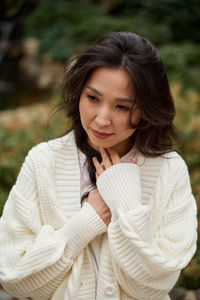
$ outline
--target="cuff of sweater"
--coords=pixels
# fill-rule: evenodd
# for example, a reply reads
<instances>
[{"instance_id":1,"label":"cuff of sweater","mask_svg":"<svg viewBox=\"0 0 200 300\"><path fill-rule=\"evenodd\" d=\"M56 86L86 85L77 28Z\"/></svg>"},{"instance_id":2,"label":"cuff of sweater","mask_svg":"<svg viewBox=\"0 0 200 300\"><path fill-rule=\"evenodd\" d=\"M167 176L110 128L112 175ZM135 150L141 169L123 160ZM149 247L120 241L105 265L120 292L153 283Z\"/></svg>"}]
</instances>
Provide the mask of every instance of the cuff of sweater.
<instances>
[{"instance_id":1,"label":"cuff of sweater","mask_svg":"<svg viewBox=\"0 0 200 300\"><path fill-rule=\"evenodd\" d=\"M97 181L97 186L100 193L106 203L109 207L112 213L115 213L119 209L126 212L139 206L141 202L141 190L140 173L140 169L138 165L129 163L121 163L112 166L102 173L99 177Z\"/></svg>"},{"instance_id":2,"label":"cuff of sweater","mask_svg":"<svg viewBox=\"0 0 200 300\"><path fill-rule=\"evenodd\" d=\"M72 253L74 258L83 250L88 243L98 235L103 233L107 231L107 227L105 224L90 204L86 202L80 210L75 215L71 217L70 221L67 227L62 229L62 235L66 235L67 244L69 249Z\"/></svg>"}]
</instances>

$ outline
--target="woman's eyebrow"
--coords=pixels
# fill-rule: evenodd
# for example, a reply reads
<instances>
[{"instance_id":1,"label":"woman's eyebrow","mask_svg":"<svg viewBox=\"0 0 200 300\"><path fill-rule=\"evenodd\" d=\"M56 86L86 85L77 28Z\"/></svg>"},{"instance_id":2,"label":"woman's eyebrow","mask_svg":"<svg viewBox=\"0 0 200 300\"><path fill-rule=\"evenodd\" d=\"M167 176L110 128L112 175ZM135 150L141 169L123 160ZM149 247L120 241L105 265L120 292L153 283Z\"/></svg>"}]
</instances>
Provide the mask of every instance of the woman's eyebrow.
<instances>
[{"instance_id":1,"label":"woman's eyebrow","mask_svg":"<svg viewBox=\"0 0 200 300\"><path fill-rule=\"evenodd\" d=\"M127 102L131 103L135 102L135 99L130 98L126 98L116 97L115 100L119 102ZM96 93L97 94L101 96L103 96L102 93L93 87L89 85L86 85L87 88L91 90L91 91Z\"/></svg>"},{"instance_id":2,"label":"woman's eyebrow","mask_svg":"<svg viewBox=\"0 0 200 300\"><path fill-rule=\"evenodd\" d=\"M125 102L134 103L135 101L135 99L127 98L122 98L118 97L117 96L116 101L121 102Z\"/></svg>"},{"instance_id":3,"label":"woman's eyebrow","mask_svg":"<svg viewBox=\"0 0 200 300\"><path fill-rule=\"evenodd\" d=\"M101 96L102 96L102 93L101 93L97 90L89 85L86 85L87 88Z\"/></svg>"}]
</instances>

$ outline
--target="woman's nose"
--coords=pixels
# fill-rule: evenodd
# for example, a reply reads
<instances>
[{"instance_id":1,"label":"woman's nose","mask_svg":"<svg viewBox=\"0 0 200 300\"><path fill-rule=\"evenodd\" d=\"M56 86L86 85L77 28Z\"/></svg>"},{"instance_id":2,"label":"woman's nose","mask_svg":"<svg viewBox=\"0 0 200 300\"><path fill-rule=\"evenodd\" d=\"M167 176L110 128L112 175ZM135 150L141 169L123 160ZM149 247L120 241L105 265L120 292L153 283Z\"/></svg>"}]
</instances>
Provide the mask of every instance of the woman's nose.
<instances>
[{"instance_id":1,"label":"woman's nose","mask_svg":"<svg viewBox=\"0 0 200 300\"><path fill-rule=\"evenodd\" d=\"M97 124L99 127L108 126L111 124L111 119L109 110L105 109L100 109L102 110L98 110L96 116L95 120Z\"/></svg>"}]
</instances>

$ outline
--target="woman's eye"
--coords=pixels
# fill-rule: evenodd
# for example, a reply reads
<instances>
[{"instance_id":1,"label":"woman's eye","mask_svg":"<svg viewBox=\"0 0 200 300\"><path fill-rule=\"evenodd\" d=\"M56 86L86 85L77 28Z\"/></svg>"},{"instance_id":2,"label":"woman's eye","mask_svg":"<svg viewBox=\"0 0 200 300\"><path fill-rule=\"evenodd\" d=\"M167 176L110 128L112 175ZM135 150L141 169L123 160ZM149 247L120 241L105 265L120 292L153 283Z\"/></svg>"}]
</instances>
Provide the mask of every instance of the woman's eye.
<instances>
[{"instance_id":1,"label":"woman's eye","mask_svg":"<svg viewBox=\"0 0 200 300\"><path fill-rule=\"evenodd\" d=\"M129 107L121 105L117 105L117 108L121 109L119 110L129 111L131 109Z\"/></svg>"},{"instance_id":2,"label":"woman's eye","mask_svg":"<svg viewBox=\"0 0 200 300\"><path fill-rule=\"evenodd\" d=\"M95 96L91 95L87 95L87 98L92 101L98 101L98 100Z\"/></svg>"}]
</instances>

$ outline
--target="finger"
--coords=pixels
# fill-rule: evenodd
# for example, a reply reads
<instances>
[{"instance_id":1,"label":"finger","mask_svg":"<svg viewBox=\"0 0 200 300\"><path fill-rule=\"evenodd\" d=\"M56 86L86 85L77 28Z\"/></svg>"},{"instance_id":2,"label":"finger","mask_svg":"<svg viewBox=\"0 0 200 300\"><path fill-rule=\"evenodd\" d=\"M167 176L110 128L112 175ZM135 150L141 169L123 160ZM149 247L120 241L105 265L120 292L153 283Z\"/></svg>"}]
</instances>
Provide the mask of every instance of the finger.
<instances>
[{"instance_id":1,"label":"finger","mask_svg":"<svg viewBox=\"0 0 200 300\"><path fill-rule=\"evenodd\" d=\"M98 179L99 175L96 171L95 173L96 181Z\"/></svg>"},{"instance_id":2,"label":"finger","mask_svg":"<svg viewBox=\"0 0 200 300\"><path fill-rule=\"evenodd\" d=\"M116 151L112 148L107 148L107 150L110 156L110 160L111 159L113 164L117 164L122 162L121 161L119 154L116 152L118 151Z\"/></svg>"},{"instance_id":3,"label":"finger","mask_svg":"<svg viewBox=\"0 0 200 300\"><path fill-rule=\"evenodd\" d=\"M95 167L96 171L98 175L99 176L104 170L103 166L101 165L96 157L94 157L92 158L93 162L93 163Z\"/></svg>"},{"instance_id":4,"label":"finger","mask_svg":"<svg viewBox=\"0 0 200 300\"><path fill-rule=\"evenodd\" d=\"M112 163L110 158L107 152L104 148L100 148L100 153L102 157L102 161L105 168L106 169L110 167L111 165L112 167Z\"/></svg>"}]
</instances>

